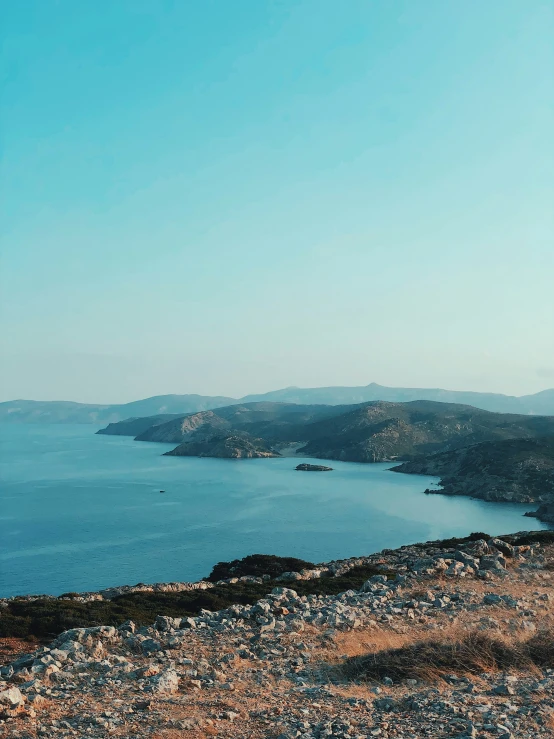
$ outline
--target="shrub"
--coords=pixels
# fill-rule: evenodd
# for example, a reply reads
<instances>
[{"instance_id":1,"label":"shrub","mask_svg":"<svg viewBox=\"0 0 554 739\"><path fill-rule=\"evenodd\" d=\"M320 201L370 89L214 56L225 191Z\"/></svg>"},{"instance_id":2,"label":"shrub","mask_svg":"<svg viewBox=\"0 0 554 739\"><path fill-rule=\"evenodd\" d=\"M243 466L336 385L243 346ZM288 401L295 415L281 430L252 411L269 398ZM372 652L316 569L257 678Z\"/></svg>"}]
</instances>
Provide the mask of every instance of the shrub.
<instances>
[{"instance_id":1,"label":"shrub","mask_svg":"<svg viewBox=\"0 0 554 739\"><path fill-rule=\"evenodd\" d=\"M483 539L487 540L491 538L491 535L483 532L474 532L465 537L454 537L433 542L438 548L449 549L455 548L463 544L465 544Z\"/></svg>"},{"instance_id":2,"label":"shrub","mask_svg":"<svg viewBox=\"0 0 554 739\"><path fill-rule=\"evenodd\" d=\"M540 630L526 642L526 646L529 656L536 665L540 667L549 668L554 666L554 626L549 626Z\"/></svg>"},{"instance_id":3,"label":"shrub","mask_svg":"<svg viewBox=\"0 0 554 739\"><path fill-rule=\"evenodd\" d=\"M260 577L264 574L274 578L287 571L299 571L303 569L315 569L315 564L293 557L279 557L274 555L254 554L228 562L220 562L214 566L207 580L211 582L237 577L248 576L256 576Z\"/></svg>"},{"instance_id":4,"label":"shrub","mask_svg":"<svg viewBox=\"0 0 554 739\"><path fill-rule=\"evenodd\" d=\"M529 532L519 537L515 537L511 542L514 545L531 545L537 543L544 545L554 543L554 530L539 530L541 531Z\"/></svg>"}]
</instances>

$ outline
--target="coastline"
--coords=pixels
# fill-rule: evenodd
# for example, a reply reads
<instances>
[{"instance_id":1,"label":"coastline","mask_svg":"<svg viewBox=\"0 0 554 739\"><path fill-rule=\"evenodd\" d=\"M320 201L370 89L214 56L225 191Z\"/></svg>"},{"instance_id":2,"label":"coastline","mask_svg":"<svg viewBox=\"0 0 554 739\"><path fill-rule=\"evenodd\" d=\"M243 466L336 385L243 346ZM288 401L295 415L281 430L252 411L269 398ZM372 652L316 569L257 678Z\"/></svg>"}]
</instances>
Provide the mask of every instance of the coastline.
<instances>
[{"instance_id":1,"label":"coastline","mask_svg":"<svg viewBox=\"0 0 554 739\"><path fill-rule=\"evenodd\" d=\"M554 566L554 532L524 532L484 540L484 534L406 546L377 553L370 568L350 561L336 562L331 576L296 580L261 579L265 594L250 598L233 598L221 608L202 607L193 615L161 607L141 623L116 612L112 623L99 619L92 623L65 627L38 642L7 640L12 653L0 670L0 736L81 736L103 739L107 736L216 736L227 739L245 735L253 739L335 736L340 739L359 737L437 736L437 727L447 726L449 736L533 739L550 736L554 717L551 700L554 678L552 616L552 582ZM238 580L219 587L244 595L250 583ZM425 650L431 650L443 663L428 663ZM503 644L498 659L489 657L498 644ZM463 668L455 658L458 649L462 650ZM120 603L137 595L121 595Z\"/></svg>"},{"instance_id":2,"label":"coastline","mask_svg":"<svg viewBox=\"0 0 554 739\"><path fill-rule=\"evenodd\" d=\"M455 555L458 547L471 546L478 539L485 552L492 542L500 540L507 542L508 547L528 546L534 543L554 543L554 531L544 530L534 531L525 530L495 538L481 532L458 538L452 538L405 545L395 549L387 549L365 556L336 560L307 566L299 571L282 571L277 576L244 574L220 580L212 580L208 577L195 582L139 583L135 585L122 585L97 591L69 592L58 596L39 594L30 594L0 598L0 637L45 636L39 629L35 634L23 620L20 624L5 618L15 609L15 615L50 612L54 619L53 623L58 623L60 617L68 627L67 612L74 606L80 605L77 614L71 617L71 628L103 614L113 621L123 614L119 606L123 603L133 614L136 607L144 608L144 603L149 603L160 609L165 604L173 611L180 608L190 615L207 607L211 602L231 605L235 598L240 602L257 600L276 585L300 588L308 593L337 592L359 586L368 576L383 572L391 576L395 574L386 563L391 558L417 555L423 562L428 562L430 557L442 552L441 560L446 562L445 570L455 565L451 573L459 576L464 571ZM236 561L240 571L249 573L249 562L266 555L251 555ZM471 565L467 574L475 575L477 563L475 559ZM284 561L288 558L272 557L277 561ZM484 570L483 577L489 577Z\"/></svg>"}]
</instances>

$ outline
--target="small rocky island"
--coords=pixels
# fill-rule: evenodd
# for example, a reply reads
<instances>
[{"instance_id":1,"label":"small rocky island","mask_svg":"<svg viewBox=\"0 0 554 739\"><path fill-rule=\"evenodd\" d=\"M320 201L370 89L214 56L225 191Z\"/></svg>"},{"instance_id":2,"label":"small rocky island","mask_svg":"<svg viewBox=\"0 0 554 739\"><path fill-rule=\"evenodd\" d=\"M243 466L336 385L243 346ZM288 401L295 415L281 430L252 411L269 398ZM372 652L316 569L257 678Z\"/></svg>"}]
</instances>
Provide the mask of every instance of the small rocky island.
<instances>
[{"instance_id":1,"label":"small rocky island","mask_svg":"<svg viewBox=\"0 0 554 739\"><path fill-rule=\"evenodd\" d=\"M294 470L301 471L331 471L334 469L327 466L302 463L297 466Z\"/></svg>"}]
</instances>

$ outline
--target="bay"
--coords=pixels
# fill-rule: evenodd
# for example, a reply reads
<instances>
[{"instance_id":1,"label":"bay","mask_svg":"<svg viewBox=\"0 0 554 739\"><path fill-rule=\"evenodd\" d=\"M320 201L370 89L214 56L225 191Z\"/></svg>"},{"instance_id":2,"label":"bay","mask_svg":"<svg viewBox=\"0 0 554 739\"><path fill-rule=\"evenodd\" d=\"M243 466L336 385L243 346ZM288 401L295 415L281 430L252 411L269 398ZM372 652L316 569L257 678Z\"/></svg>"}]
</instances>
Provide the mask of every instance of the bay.
<instances>
[{"instance_id":1,"label":"bay","mask_svg":"<svg viewBox=\"0 0 554 739\"><path fill-rule=\"evenodd\" d=\"M161 456L176 445L136 442L132 438L96 435L93 427L82 425L27 425L5 424L0 426L0 596L92 590L126 583L195 580L208 575L214 563L255 553L290 555L317 562L366 554L415 542L485 531L493 535L548 526L521 515L533 506L491 503L471 499L423 495L424 488L436 486L436 478L390 473L390 464L365 465L330 461L333 473L296 472L293 467L310 459L219 460Z\"/></svg>"}]
</instances>

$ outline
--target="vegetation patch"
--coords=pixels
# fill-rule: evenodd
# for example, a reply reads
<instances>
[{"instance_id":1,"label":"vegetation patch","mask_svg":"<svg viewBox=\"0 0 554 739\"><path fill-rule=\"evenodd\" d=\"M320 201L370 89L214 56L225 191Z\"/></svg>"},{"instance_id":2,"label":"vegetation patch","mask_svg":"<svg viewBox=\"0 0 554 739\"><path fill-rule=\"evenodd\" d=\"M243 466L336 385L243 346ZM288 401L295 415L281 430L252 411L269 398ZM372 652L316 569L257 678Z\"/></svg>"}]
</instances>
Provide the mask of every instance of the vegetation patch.
<instances>
[{"instance_id":1,"label":"vegetation patch","mask_svg":"<svg viewBox=\"0 0 554 739\"><path fill-rule=\"evenodd\" d=\"M525 533L521 535L503 535L496 537L515 546L539 544L545 545L554 543L554 530L538 530ZM446 539L433 541L414 545L424 549L430 546L443 549L452 549L482 539L486 541L493 537L491 535L483 532L474 532L465 537L454 537Z\"/></svg>"},{"instance_id":2,"label":"vegetation patch","mask_svg":"<svg viewBox=\"0 0 554 739\"><path fill-rule=\"evenodd\" d=\"M466 537L454 537L432 542L428 542L426 546L431 544L439 548L448 549L457 548L458 546L480 540L489 540L492 535L482 532L473 532Z\"/></svg>"},{"instance_id":3,"label":"vegetation patch","mask_svg":"<svg viewBox=\"0 0 554 739\"><path fill-rule=\"evenodd\" d=\"M205 579L211 582L216 582L226 579L245 576L254 576L261 577L266 574L273 579L286 572L298 572L304 569L315 569L315 564L293 557L281 557L273 555L253 554L240 559L236 559L229 562L219 562L213 568L211 574Z\"/></svg>"},{"instance_id":4,"label":"vegetation patch","mask_svg":"<svg viewBox=\"0 0 554 739\"><path fill-rule=\"evenodd\" d=\"M554 530L541 530L543 531L528 532L522 536L512 537L505 537L505 539L515 546L538 544L545 545L554 543Z\"/></svg>"},{"instance_id":5,"label":"vegetation patch","mask_svg":"<svg viewBox=\"0 0 554 739\"><path fill-rule=\"evenodd\" d=\"M9 601L6 609L0 610L0 637L8 637L52 639L62 632L71 628L104 625L117 626L130 618L139 626L152 624L158 614L177 617L197 616L201 609L217 611L235 604L252 604L269 594L275 586L289 586L302 595L317 594L334 595L350 589L359 589L365 581L375 574L396 575L392 570L387 572L372 566L354 567L343 576L297 581L286 583L269 580L261 584L251 583L238 583L215 586L206 590L161 593L143 592L125 594L110 600L83 602L68 599L47 599L27 600L22 598Z\"/></svg>"}]
</instances>

